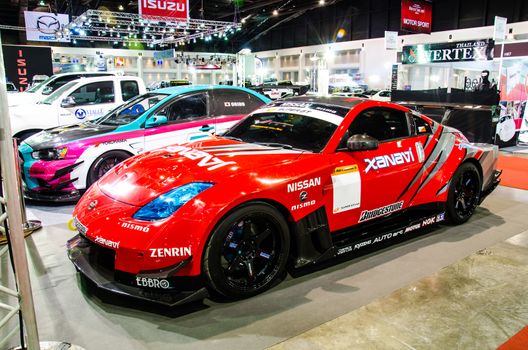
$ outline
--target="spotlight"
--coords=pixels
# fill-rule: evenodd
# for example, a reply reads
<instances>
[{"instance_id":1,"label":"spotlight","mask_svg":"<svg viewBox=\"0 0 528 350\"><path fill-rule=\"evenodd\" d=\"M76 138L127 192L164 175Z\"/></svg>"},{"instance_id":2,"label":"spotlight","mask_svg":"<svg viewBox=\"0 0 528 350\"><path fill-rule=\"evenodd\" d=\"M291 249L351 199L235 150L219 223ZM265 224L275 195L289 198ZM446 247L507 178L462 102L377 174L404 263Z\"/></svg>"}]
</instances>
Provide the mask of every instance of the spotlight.
<instances>
[{"instance_id":1,"label":"spotlight","mask_svg":"<svg viewBox=\"0 0 528 350\"><path fill-rule=\"evenodd\" d=\"M325 3L325 0L319 0L319 4L322 5L326 4Z\"/></svg>"},{"instance_id":2,"label":"spotlight","mask_svg":"<svg viewBox=\"0 0 528 350\"><path fill-rule=\"evenodd\" d=\"M120 11L123 11L124 9L124 7L121 3L118 7L119 12Z\"/></svg>"},{"instance_id":3,"label":"spotlight","mask_svg":"<svg viewBox=\"0 0 528 350\"><path fill-rule=\"evenodd\" d=\"M273 10L273 15L276 16L278 15L278 10L274 9L276 10Z\"/></svg>"}]
</instances>

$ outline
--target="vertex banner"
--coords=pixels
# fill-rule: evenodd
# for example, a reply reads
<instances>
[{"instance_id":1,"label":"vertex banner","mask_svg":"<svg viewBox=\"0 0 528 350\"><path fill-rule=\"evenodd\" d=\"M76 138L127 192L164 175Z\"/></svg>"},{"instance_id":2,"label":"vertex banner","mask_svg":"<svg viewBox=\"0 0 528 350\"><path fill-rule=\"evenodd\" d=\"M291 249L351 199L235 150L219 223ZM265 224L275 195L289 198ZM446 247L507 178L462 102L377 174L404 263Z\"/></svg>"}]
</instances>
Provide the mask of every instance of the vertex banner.
<instances>
[{"instance_id":1,"label":"vertex banner","mask_svg":"<svg viewBox=\"0 0 528 350\"><path fill-rule=\"evenodd\" d=\"M189 17L189 4L188 0L138 0L138 4L139 14L143 16L169 17L175 20L180 21L187 20Z\"/></svg>"},{"instance_id":2,"label":"vertex banner","mask_svg":"<svg viewBox=\"0 0 528 350\"><path fill-rule=\"evenodd\" d=\"M494 47L495 47L493 39L484 39L482 40L473 40L457 42L444 43L422 44L404 46L402 52L402 64L420 64L446 62L471 61L480 61L493 60Z\"/></svg>"},{"instance_id":3,"label":"vertex banner","mask_svg":"<svg viewBox=\"0 0 528 350\"><path fill-rule=\"evenodd\" d=\"M420 33L431 33L432 21L432 6L431 2L424 0L402 0L401 5L401 29L405 31Z\"/></svg>"},{"instance_id":4,"label":"vertex banner","mask_svg":"<svg viewBox=\"0 0 528 350\"><path fill-rule=\"evenodd\" d=\"M62 30L69 22L69 16L65 14L57 14L44 12L26 11L24 13L25 21L26 35L27 41L44 41L49 42L53 41L62 42L69 42L70 40L66 38L59 38L56 36L56 32Z\"/></svg>"}]
</instances>

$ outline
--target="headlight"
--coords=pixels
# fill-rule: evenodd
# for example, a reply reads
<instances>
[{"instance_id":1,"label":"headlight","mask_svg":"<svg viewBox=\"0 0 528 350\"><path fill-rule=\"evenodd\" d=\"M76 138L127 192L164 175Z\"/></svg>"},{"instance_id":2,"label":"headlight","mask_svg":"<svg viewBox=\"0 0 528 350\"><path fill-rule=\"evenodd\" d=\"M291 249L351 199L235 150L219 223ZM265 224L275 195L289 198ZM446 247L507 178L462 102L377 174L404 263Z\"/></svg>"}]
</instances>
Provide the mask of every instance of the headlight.
<instances>
[{"instance_id":1,"label":"headlight","mask_svg":"<svg viewBox=\"0 0 528 350\"><path fill-rule=\"evenodd\" d=\"M151 201L136 212L133 216L134 219L148 221L152 221L164 219L171 215L187 202L205 190L213 186L212 183L195 182L184 185L168 192Z\"/></svg>"},{"instance_id":2,"label":"headlight","mask_svg":"<svg viewBox=\"0 0 528 350\"><path fill-rule=\"evenodd\" d=\"M32 152L32 156L34 159L41 160L57 160L64 159L68 151L68 147L62 147L64 148L50 149L45 149L37 151Z\"/></svg>"}]
</instances>

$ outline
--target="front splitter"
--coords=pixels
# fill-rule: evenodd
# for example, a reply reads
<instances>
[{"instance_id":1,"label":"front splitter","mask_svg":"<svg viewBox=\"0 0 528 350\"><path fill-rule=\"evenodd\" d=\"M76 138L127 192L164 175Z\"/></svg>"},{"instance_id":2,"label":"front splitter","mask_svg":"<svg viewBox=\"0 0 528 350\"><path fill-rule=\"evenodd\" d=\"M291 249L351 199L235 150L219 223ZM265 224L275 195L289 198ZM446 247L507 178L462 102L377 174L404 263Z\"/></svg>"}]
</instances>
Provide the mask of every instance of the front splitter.
<instances>
[{"instance_id":1,"label":"front splitter","mask_svg":"<svg viewBox=\"0 0 528 350\"><path fill-rule=\"evenodd\" d=\"M68 256L79 272L83 276L94 284L98 289L112 293L127 296L135 299L159 304L170 307L177 306L197 301L202 300L208 296L207 288L203 287L195 290L187 291L172 291L168 290L164 291L140 288L123 284L115 281L113 273L102 269L97 269L93 267L89 260L90 246L83 246L81 242L82 238L79 234L67 242Z\"/></svg>"}]
</instances>

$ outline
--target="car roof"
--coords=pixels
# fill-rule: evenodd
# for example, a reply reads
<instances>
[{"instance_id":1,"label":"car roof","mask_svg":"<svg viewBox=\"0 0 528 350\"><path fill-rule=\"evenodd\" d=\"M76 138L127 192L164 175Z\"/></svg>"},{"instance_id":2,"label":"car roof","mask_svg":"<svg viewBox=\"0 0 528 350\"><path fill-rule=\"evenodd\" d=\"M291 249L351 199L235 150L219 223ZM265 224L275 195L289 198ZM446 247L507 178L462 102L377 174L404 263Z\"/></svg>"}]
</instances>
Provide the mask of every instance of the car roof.
<instances>
[{"instance_id":1,"label":"car roof","mask_svg":"<svg viewBox=\"0 0 528 350\"><path fill-rule=\"evenodd\" d=\"M262 97L256 91L242 87L225 85L186 85L182 86L177 86L157 89L150 92L164 93L172 95L179 95L185 93L197 91L210 90L218 89L227 90L233 90L244 91L254 95Z\"/></svg>"},{"instance_id":2,"label":"car roof","mask_svg":"<svg viewBox=\"0 0 528 350\"><path fill-rule=\"evenodd\" d=\"M305 102L323 104L337 106L346 108L351 109L365 101L359 98L353 97L331 96L300 96L292 97L284 99L277 100L277 102L282 101Z\"/></svg>"},{"instance_id":3,"label":"car roof","mask_svg":"<svg viewBox=\"0 0 528 350\"><path fill-rule=\"evenodd\" d=\"M79 72L74 72L58 73L53 75L53 77L57 77L73 75L82 74L98 76L102 75L106 75L110 76L119 74L116 72L91 72L81 71Z\"/></svg>"},{"instance_id":4,"label":"car roof","mask_svg":"<svg viewBox=\"0 0 528 350\"><path fill-rule=\"evenodd\" d=\"M116 81L125 80L139 80L139 78L134 76L118 76L110 75L108 76L104 76L88 77L84 77L77 79L71 81L76 82L88 83L93 82L104 81L113 80L111 81L118 80Z\"/></svg>"}]
</instances>

